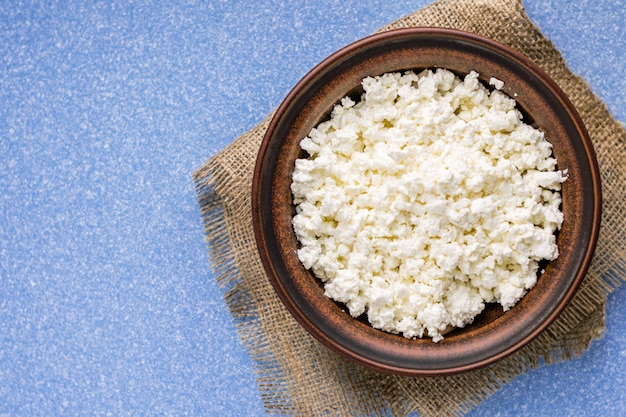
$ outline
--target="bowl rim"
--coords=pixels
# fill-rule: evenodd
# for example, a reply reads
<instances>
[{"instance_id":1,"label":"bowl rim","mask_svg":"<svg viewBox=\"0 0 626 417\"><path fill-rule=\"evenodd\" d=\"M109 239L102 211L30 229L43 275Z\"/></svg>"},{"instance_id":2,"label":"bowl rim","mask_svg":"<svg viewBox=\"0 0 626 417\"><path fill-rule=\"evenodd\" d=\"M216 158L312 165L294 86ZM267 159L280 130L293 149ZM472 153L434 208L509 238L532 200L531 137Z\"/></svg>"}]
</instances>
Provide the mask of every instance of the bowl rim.
<instances>
[{"instance_id":1,"label":"bowl rim","mask_svg":"<svg viewBox=\"0 0 626 417\"><path fill-rule=\"evenodd\" d=\"M412 376L440 376L457 374L488 366L515 352L537 337L542 332L556 319L571 301L583 280L591 263L596 246L600 228L602 205L602 193L600 181L600 173L593 145L581 117L572 102L553 79L542 69L527 57L517 51L489 38L473 33L455 29L426 27L396 29L371 35L344 46L324 59L310 70L290 91L277 109L269 124L260 146L253 174L251 207L255 239L262 264L269 280L276 293L292 316L314 337L332 350L353 361L377 370L393 374ZM426 369L408 368L402 364L384 363L362 355L355 355L351 349L321 331L318 326L303 313L282 284L280 275L272 261L267 245L263 214L267 209L267 202L262 200L269 193L264 189L261 179L265 158L274 132L282 118L298 95L330 65L368 45L402 38L427 36L461 39L490 49L506 56L531 71L560 101L580 135L580 139L588 161L593 189L593 213L589 233L589 240L574 279L559 303L544 320L523 338L492 355L474 362L447 368Z\"/></svg>"}]
</instances>

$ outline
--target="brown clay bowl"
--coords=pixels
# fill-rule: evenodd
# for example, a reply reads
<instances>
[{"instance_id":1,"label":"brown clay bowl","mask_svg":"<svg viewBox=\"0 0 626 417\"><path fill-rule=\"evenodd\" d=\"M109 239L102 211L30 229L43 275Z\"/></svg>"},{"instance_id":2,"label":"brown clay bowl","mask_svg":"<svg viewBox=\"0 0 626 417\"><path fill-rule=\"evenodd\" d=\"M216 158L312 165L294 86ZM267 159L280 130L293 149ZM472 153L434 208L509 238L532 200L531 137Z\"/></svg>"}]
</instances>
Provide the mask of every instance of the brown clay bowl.
<instances>
[{"instance_id":1,"label":"brown clay bowl","mask_svg":"<svg viewBox=\"0 0 626 417\"><path fill-rule=\"evenodd\" d=\"M581 120L574 107L556 83L526 57L494 41L472 34L453 30L430 28L412 28L381 33L350 44L327 58L309 72L290 92L278 109L261 144L254 173L252 193L252 212L255 235L260 257L275 291L294 318L320 342L347 358L380 371L409 376L441 376L470 371L493 363L516 351L528 343L553 322L572 298L584 277L592 258L600 226L601 210L601 191L599 171L592 144ZM409 339L375 329L364 320L352 318L342 307L325 296L321 282L302 266L296 254L298 245L291 222L294 211L290 189L294 161L301 153L299 142L314 127L328 116L332 107L344 96L358 93L362 78L393 71L416 70L436 67L446 68L461 75L476 69L484 83L493 76L505 82L504 92L515 98L526 120L542 130L551 143L560 169L568 169L569 177L562 187L564 222L557 239L560 252L558 259L547 264L535 287L513 308L503 314L500 306L490 306L470 325L447 334L444 340L434 344L429 338Z\"/></svg>"}]
</instances>

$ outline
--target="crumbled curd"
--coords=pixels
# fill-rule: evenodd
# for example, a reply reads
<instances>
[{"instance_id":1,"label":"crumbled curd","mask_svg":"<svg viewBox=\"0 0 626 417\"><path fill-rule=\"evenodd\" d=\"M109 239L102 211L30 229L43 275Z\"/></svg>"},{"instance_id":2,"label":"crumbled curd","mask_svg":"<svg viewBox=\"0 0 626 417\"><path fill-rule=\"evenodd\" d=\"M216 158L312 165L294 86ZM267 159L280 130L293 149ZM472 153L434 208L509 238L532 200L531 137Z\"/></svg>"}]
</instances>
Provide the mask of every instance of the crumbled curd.
<instances>
[{"instance_id":1,"label":"crumbled curd","mask_svg":"<svg viewBox=\"0 0 626 417\"><path fill-rule=\"evenodd\" d=\"M506 310L512 308L536 283L540 260L554 260L558 255L555 233L563 223L560 190L567 173L557 170L550 143L540 131L524 123L513 99L501 92L501 81L491 78L494 90L487 89L473 71L461 79L446 69L418 73L390 73L362 80L364 92L358 103L346 96L333 110L330 119L318 125L299 144L309 157L296 160L291 187L296 208L293 226L300 245L297 257L323 282L326 296L345 304L353 317L365 314L373 327L409 338L428 336L437 343L447 328L466 326L484 309L486 303L498 302Z\"/></svg>"}]
</instances>

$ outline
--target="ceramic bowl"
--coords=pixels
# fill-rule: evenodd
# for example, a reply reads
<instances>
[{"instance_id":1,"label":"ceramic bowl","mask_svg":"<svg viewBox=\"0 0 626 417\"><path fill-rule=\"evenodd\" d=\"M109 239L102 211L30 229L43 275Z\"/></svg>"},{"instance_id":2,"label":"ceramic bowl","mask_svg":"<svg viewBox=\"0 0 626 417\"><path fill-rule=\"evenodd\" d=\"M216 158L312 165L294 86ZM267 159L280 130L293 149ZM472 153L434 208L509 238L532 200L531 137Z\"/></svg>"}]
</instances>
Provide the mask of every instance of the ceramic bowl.
<instances>
[{"instance_id":1,"label":"ceramic bowl","mask_svg":"<svg viewBox=\"0 0 626 417\"><path fill-rule=\"evenodd\" d=\"M318 64L296 85L278 108L262 141L254 173L252 192L252 216L258 250L267 275L277 294L293 317L312 335L329 348L351 360L383 372L412 376L441 376L470 371L493 363L516 351L528 343L553 322L571 300L584 277L592 258L599 230L601 213L601 190L599 173L594 151L584 125L574 107L556 83L528 58L494 41L472 34L454 30L430 28L413 28L390 31L368 37L346 46ZM295 158L302 154L298 143L318 124L329 117L330 110L343 96L359 94L362 78L390 72L444 67L462 76L475 69L486 84L492 76L505 82L502 91L515 99L527 122L541 129L552 144L559 169L568 169L569 176L562 189L564 223L557 237L560 255L556 260L547 264L535 287L513 308L503 314L500 306L490 305L471 324L448 333L442 341L435 343L429 338L409 339L373 328L365 320L352 318L343 307L325 296L321 281L303 267L296 254L298 243L291 224L294 209L290 187Z\"/></svg>"}]
</instances>

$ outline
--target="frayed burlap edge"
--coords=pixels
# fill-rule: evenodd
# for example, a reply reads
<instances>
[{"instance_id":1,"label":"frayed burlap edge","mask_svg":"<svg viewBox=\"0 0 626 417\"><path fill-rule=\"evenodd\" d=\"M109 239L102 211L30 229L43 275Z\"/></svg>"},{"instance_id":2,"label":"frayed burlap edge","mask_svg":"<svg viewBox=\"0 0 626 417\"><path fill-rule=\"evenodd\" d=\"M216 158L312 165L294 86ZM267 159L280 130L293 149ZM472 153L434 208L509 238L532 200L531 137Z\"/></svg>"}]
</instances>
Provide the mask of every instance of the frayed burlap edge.
<instances>
[{"instance_id":1,"label":"frayed burlap edge","mask_svg":"<svg viewBox=\"0 0 626 417\"><path fill-rule=\"evenodd\" d=\"M366 416L406 415L417 410L421 416L463 415L516 376L543 363L553 363L570 359L583 353L592 341L604 332L604 307L607 295L622 283L626 274L625 243L619 232L624 229L626 205L621 191L626 183L626 134L622 126L612 118L606 107L590 90L584 81L570 72L560 54L525 14L521 3L507 0L495 1L444 0L432 4L381 29L387 30L411 26L442 26L470 31L492 38L519 50L543 68L566 92L581 114L596 148L603 181L603 225L596 255L583 284L572 302L553 324L528 346L490 367L466 374L442 378L408 378L380 374L345 360L319 344L296 323L276 297L265 275L255 247L250 210L250 192L253 169L259 145L272 115L268 115L260 124L243 135L195 172L194 177L213 268L218 281L225 291L225 299L236 321L241 339L255 363L261 395L268 413L309 416Z\"/></svg>"}]
</instances>

